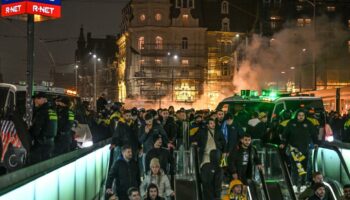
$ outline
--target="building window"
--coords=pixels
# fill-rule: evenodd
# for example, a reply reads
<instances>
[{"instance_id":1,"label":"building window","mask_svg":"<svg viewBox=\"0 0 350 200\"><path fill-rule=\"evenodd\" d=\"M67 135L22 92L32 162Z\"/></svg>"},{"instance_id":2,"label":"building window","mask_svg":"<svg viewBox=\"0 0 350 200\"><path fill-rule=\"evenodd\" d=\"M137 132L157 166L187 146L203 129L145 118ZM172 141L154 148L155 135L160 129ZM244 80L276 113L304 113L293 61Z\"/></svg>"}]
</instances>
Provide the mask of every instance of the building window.
<instances>
[{"instance_id":1,"label":"building window","mask_svg":"<svg viewBox=\"0 0 350 200\"><path fill-rule=\"evenodd\" d=\"M188 49L188 38L187 37L183 37L182 40L182 49Z\"/></svg>"},{"instance_id":2,"label":"building window","mask_svg":"<svg viewBox=\"0 0 350 200\"><path fill-rule=\"evenodd\" d=\"M181 62L182 65L189 65L189 60L185 59L182 59Z\"/></svg>"},{"instance_id":3,"label":"building window","mask_svg":"<svg viewBox=\"0 0 350 200\"><path fill-rule=\"evenodd\" d=\"M335 6L327 6L327 11L330 12L335 12L336 8Z\"/></svg>"},{"instance_id":4,"label":"building window","mask_svg":"<svg viewBox=\"0 0 350 200\"><path fill-rule=\"evenodd\" d=\"M142 22L145 21L146 17L145 14L141 14L139 18L141 22L142 20Z\"/></svg>"},{"instance_id":5,"label":"building window","mask_svg":"<svg viewBox=\"0 0 350 200\"><path fill-rule=\"evenodd\" d=\"M297 11L302 11L303 10L303 6L301 5L297 5L296 8Z\"/></svg>"},{"instance_id":6,"label":"building window","mask_svg":"<svg viewBox=\"0 0 350 200\"><path fill-rule=\"evenodd\" d=\"M154 48L158 49L162 49L163 47L163 38L159 36L158 35L155 39L156 47Z\"/></svg>"},{"instance_id":7,"label":"building window","mask_svg":"<svg viewBox=\"0 0 350 200\"><path fill-rule=\"evenodd\" d=\"M144 49L144 41L145 43L144 39L145 41L144 37L139 37L138 42L138 49L141 49L139 50Z\"/></svg>"},{"instance_id":8,"label":"building window","mask_svg":"<svg viewBox=\"0 0 350 200\"><path fill-rule=\"evenodd\" d=\"M162 17L163 16L159 13L158 12L155 16L155 20L157 21L161 21Z\"/></svg>"},{"instance_id":9,"label":"building window","mask_svg":"<svg viewBox=\"0 0 350 200\"><path fill-rule=\"evenodd\" d=\"M310 25L312 21L311 20L310 18L298 18L297 21L297 26L302 27L308 25Z\"/></svg>"},{"instance_id":10,"label":"building window","mask_svg":"<svg viewBox=\"0 0 350 200\"><path fill-rule=\"evenodd\" d=\"M222 21L222 31L229 32L230 30L230 22L228 18L224 18Z\"/></svg>"},{"instance_id":11,"label":"building window","mask_svg":"<svg viewBox=\"0 0 350 200\"><path fill-rule=\"evenodd\" d=\"M176 0L176 8L181 8L182 0Z\"/></svg>"},{"instance_id":12,"label":"building window","mask_svg":"<svg viewBox=\"0 0 350 200\"><path fill-rule=\"evenodd\" d=\"M189 8L195 8L194 4L194 0L189 0Z\"/></svg>"},{"instance_id":13,"label":"building window","mask_svg":"<svg viewBox=\"0 0 350 200\"><path fill-rule=\"evenodd\" d=\"M226 62L224 63L222 63L222 67L221 72L222 76L228 76L229 74L229 70L228 63Z\"/></svg>"},{"instance_id":14,"label":"building window","mask_svg":"<svg viewBox=\"0 0 350 200\"><path fill-rule=\"evenodd\" d=\"M187 14L183 14L185 15L182 15L182 20L183 26L188 26L189 24L188 20L189 16Z\"/></svg>"},{"instance_id":15,"label":"building window","mask_svg":"<svg viewBox=\"0 0 350 200\"><path fill-rule=\"evenodd\" d=\"M223 1L221 5L221 13L224 14L229 14L229 10L228 7L229 5L227 1Z\"/></svg>"},{"instance_id":16,"label":"building window","mask_svg":"<svg viewBox=\"0 0 350 200\"><path fill-rule=\"evenodd\" d=\"M154 61L156 65L162 65L162 59L155 59L155 61Z\"/></svg>"}]
</instances>

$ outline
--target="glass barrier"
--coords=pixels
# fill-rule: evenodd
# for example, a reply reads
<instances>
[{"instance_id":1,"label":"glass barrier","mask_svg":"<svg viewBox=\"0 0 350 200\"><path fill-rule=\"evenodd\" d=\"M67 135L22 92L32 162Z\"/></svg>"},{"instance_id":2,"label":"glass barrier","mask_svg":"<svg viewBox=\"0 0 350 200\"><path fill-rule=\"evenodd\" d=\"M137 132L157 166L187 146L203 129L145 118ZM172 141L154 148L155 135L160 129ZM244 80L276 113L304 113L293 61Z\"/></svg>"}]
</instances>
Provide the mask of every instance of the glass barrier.
<instances>
[{"instance_id":1,"label":"glass barrier","mask_svg":"<svg viewBox=\"0 0 350 200\"><path fill-rule=\"evenodd\" d=\"M344 164L341 159L342 159L336 150L334 149L319 147L317 151L317 155L315 155L314 154L314 159L316 157L314 169L316 171L320 171L324 176L327 182L327 179L334 180L338 182L343 186L345 184L349 184L350 182L349 176L346 172L346 168L349 169ZM343 156L345 163L349 163L350 161L350 150L344 149L340 150L340 151Z\"/></svg>"},{"instance_id":2,"label":"glass barrier","mask_svg":"<svg viewBox=\"0 0 350 200\"><path fill-rule=\"evenodd\" d=\"M110 154L109 145L105 145L105 146L94 151L74 161L35 179L15 189L0 196L0 200L15 200L19 199L34 200L62 200L73 199L77 200L98 199L100 194L101 188L105 181L108 171L109 158Z\"/></svg>"}]
</instances>

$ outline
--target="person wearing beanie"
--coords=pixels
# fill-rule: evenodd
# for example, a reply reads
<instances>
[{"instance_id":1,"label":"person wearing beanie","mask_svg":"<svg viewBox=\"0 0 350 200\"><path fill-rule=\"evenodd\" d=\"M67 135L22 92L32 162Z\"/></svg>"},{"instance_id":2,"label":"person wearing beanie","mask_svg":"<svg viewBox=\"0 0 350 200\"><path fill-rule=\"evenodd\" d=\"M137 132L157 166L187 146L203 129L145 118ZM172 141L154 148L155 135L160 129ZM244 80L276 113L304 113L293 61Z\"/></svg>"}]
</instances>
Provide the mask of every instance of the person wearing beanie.
<instances>
[{"instance_id":1,"label":"person wearing beanie","mask_svg":"<svg viewBox=\"0 0 350 200\"><path fill-rule=\"evenodd\" d=\"M326 191L326 186L322 183L315 183L313 187L314 191L314 195L307 199L310 200L327 200L329 199L325 197Z\"/></svg>"},{"instance_id":2,"label":"person wearing beanie","mask_svg":"<svg viewBox=\"0 0 350 200\"><path fill-rule=\"evenodd\" d=\"M247 200L247 198L243 193L243 184L240 180L236 179L230 182L229 188L227 194L221 199L224 200Z\"/></svg>"},{"instance_id":3,"label":"person wearing beanie","mask_svg":"<svg viewBox=\"0 0 350 200\"><path fill-rule=\"evenodd\" d=\"M160 167L159 159L157 158L153 158L150 162L150 166L151 170L148 172L143 181L140 187L141 195L143 198L146 197L146 191L149 185L153 184L157 185L159 191L159 196L167 199L174 195L174 191L171 189L170 182L168 177Z\"/></svg>"},{"instance_id":4,"label":"person wearing beanie","mask_svg":"<svg viewBox=\"0 0 350 200\"><path fill-rule=\"evenodd\" d=\"M159 159L161 169L168 175L173 174L173 170L174 162L172 157L168 149L162 147L163 139L162 140L162 135L158 134L154 134L156 135L153 135L153 142L154 144L152 149L146 154L145 163L145 167L146 171L144 172L148 173L150 169L150 164L152 159L156 158Z\"/></svg>"}]
</instances>

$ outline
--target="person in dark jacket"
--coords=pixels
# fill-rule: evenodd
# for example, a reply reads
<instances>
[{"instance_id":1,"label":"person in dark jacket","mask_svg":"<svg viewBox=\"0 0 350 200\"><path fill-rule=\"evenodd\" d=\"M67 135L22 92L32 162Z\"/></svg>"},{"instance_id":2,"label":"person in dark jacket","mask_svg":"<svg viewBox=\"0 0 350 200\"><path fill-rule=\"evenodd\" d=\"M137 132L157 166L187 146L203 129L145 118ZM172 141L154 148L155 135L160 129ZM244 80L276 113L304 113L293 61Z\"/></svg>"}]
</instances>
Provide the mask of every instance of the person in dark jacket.
<instances>
[{"instance_id":1,"label":"person in dark jacket","mask_svg":"<svg viewBox=\"0 0 350 200\"><path fill-rule=\"evenodd\" d=\"M175 121L173 117L169 116L169 112L167 109L163 109L161 112L161 115L159 119L161 124L163 127L163 128L167 134L168 139L171 144L175 145L176 139L177 127Z\"/></svg>"},{"instance_id":2,"label":"person in dark jacket","mask_svg":"<svg viewBox=\"0 0 350 200\"><path fill-rule=\"evenodd\" d=\"M183 148L181 146L186 149L189 149L190 142L189 139L190 124L187 118L186 114L184 110L179 110L176 112L177 118L176 125L177 125L176 144L177 149Z\"/></svg>"},{"instance_id":3,"label":"person in dark jacket","mask_svg":"<svg viewBox=\"0 0 350 200\"><path fill-rule=\"evenodd\" d=\"M173 174L173 170L174 164L173 159L168 149L163 148L162 145L162 135L158 134L153 136L154 146L146 155L146 159L145 163L146 173L150 170L150 163L153 158L158 158L159 160L161 169L168 175Z\"/></svg>"},{"instance_id":4,"label":"person in dark jacket","mask_svg":"<svg viewBox=\"0 0 350 200\"><path fill-rule=\"evenodd\" d=\"M256 165L258 169L262 169L262 167L260 159L258 158L257 151L251 144L251 137L248 133L244 133L241 138L240 140L240 144L234 149L229 153L228 160L228 169L234 179L238 179L240 180L246 185L248 184L247 180L252 178L252 166Z\"/></svg>"},{"instance_id":5,"label":"person in dark jacket","mask_svg":"<svg viewBox=\"0 0 350 200\"><path fill-rule=\"evenodd\" d=\"M114 133L113 134L111 145L113 147L120 148L125 145L127 145L131 146L134 160L137 161L139 149L140 149L140 145L138 139L138 133L137 126L134 126L134 123L132 119L131 112L130 110L124 110L123 115L123 117L118 121L117 128L116 128Z\"/></svg>"},{"instance_id":6,"label":"person in dark jacket","mask_svg":"<svg viewBox=\"0 0 350 200\"><path fill-rule=\"evenodd\" d=\"M203 199L205 200L209 200L220 199L221 195L221 186L223 178L223 173L221 168L219 164L220 158L221 153L217 150L212 150L210 153L210 163L206 163L202 166L201 171L201 179L203 191Z\"/></svg>"},{"instance_id":7,"label":"person in dark jacket","mask_svg":"<svg viewBox=\"0 0 350 200\"><path fill-rule=\"evenodd\" d=\"M134 187L139 188L141 182L140 180L140 176L139 169L137 164L132 158L132 150L130 146L126 145L122 147L122 156L115 162L113 164L109 172L106 183L106 193L109 194L113 194L112 185L114 180L115 180L116 192L116 196L117 196L119 200L128 200L128 196L127 192L130 187Z\"/></svg>"},{"instance_id":8,"label":"person in dark jacket","mask_svg":"<svg viewBox=\"0 0 350 200\"><path fill-rule=\"evenodd\" d=\"M201 164L199 165L203 166L206 163L210 163L210 154L211 150L217 149L218 150L223 154L227 153L226 148L225 149L226 145L225 139L220 129L217 129L215 125L215 120L210 118L207 122L207 127L203 129L202 128L198 134L197 133L198 139L196 139L196 140L198 144L199 152L199 160Z\"/></svg>"},{"instance_id":9,"label":"person in dark jacket","mask_svg":"<svg viewBox=\"0 0 350 200\"><path fill-rule=\"evenodd\" d=\"M100 97L97 99L96 104L97 112L101 112L100 111L105 109L107 104L108 104L107 100L105 99L105 95L103 92Z\"/></svg>"},{"instance_id":10,"label":"person in dark jacket","mask_svg":"<svg viewBox=\"0 0 350 200\"><path fill-rule=\"evenodd\" d=\"M34 140L34 144L32 148L31 147L31 152L29 156L29 163L32 164L48 159L52 156L54 149L54 139L57 133L57 121L58 119L56 111L50 107L46 97L44 93L37 93L34 97L34 102L35 108L33 118L32 125L30 129L30 134Z\"/></svg>"},{"instance_id":11,"label":"person in dark jacket","mask_svg":"<svg viewBox=\"0 0 350 200\"><path fill-rule=\"evenodd\" d=\"M341 200L350 200L350 184L345 184L343 187L343 191L344 195L343 195Z\"/></svg>"},{"instance_id":12,"label":"person in dark jacket","mask_svg":"<svg viewBox=\"0 0 350 200\"><path fill-rule=\"evenodd\" d=\"M56 103L58 118L58 128L57 135L55 139L55 154L57 155L69 152L71 148L71 145L73 141L72 134L72 130L71 130L73 126L75 118L73 111L72 112L69 108L70 104L70 101L68 97L62 97L58 99L57 98Z\"/></svg>"},{"instance_id":13,"label":"person in dark jacket","mask_svg":"<svg viewBox=\"0 0 350 200\"><path fill-rule=\"evenodd\" d=\"M306 188L303 192L299 194L298 199L301 200L306 200L309 198L314 195L314 188L315 184L324 183L324 181L323 176L321 172L314 172L312 176L312 182L310 186ZM325 199L329 200L333 200L330 189L325 185L325 196L324 194Z\"/></svg>"},{"instance_id":14,"label":"person in dark jacket","mask_svg":"<svg viewBox=\"0 0 350 200\"><path fill-rule=\"evenodd\" d=\"M282 148L286 147L288 145L292 146L292 147L297 149L305 158L300 162L304 170L308 169L307 164L308 164L309 146L313 143L317 147L318 142L317 137L318 134L317 129L306 117L306 112L303 110L298 110L296 113L296 118L289 121L284 131L285 140L283 145L279 146ZM298 183L298 167L295 162L292 162L292 166L291 175L294 183ZM306 176L301 177L301 184L304 184Z\"/></svg>"},{"instance_id":15,"label":"person in dark jacket","mask_svg":"<svg viewBox=\"0 0 350 200\"><path fill-rule=\"evenodd\" d=\"M244 133L243 129L234 121L234 117L231 113L227 113L225 117L225 121L222 126L221 130L224 136L226 142L226 146L227 152L230 152L238 145L240 138Z\"/></svg>"},{"instance_id":16,"label":"person in dark jacket","mask_svg":"<svg viewBox=\"0 0 350 200\"><path fill-rule=\"evenodd\" d=\"M147 197L143 200L165 200L165 199L159 196L158 188L157 185L156 185L152 183L148 186L147 191Z\"/></svg>"},{"instance_id":17,"label":"person in dark jacket","mask_svg":"<svg viewBox=\"0 0 350 200\"><path fill-rule=\"evenodd\" d=\"M143 153L146 154L147 154L150 149L152 149L153 145L153 135L156 135L161 134L162 136L162 143L163 147L167 148L168 142L167 134L166 133L160 124L153 120L153 116L149 113L148 112L145 116L145 125L142 125L140 129L139 130L138 139L139 137L139 142L142 144L143 148Z\"/></svg>"},{"instance_id":18,"label":"person in dark jacket","mask_svg":"<svg viewBox=\"0 0 350 200\"><path fill-rule=\"evenodd\" d=\"M258 118L260 122L254 127L253 131L249 133L252 137L252 139L259 139L263 141L263 142L267 142L268 141L268 137L267 139L269 129L268 122L268 118L266 113L264 112L260 112L258 116Z\"/></svg>"},{"instance_id":19,"label":"person in dark jacket","mask_svg":"<svg viewBox=\"0 0 350 200\"><path fill-rule=\"evenodd\" d=\"M316 183L314 186L314 195L307 199L310 200L329 200L329 199L325 197L326 192L325 187L326 186L322 183Z\"/></svg>"}]
</instances>

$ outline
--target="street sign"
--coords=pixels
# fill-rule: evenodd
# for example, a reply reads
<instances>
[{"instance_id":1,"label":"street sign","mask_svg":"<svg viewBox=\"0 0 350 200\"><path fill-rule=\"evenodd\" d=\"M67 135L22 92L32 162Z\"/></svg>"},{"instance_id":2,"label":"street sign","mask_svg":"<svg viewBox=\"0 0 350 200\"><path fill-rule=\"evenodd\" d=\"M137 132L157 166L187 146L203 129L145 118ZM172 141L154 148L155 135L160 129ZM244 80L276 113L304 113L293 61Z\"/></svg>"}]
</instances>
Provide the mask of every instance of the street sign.
<instances>
[{"instance_id":1,"label":"street sign","mask_svg":"<svg viewBox=\"0 0 350 200\"><path fill-rule=\"evenodd\" d=\"M57 18L61 17L61 0L2 0L1 11L1 16L4 17L8 17L17 15L28 14L34 14L44 16L46 17Z\"/></svg>"}]
</instances>

